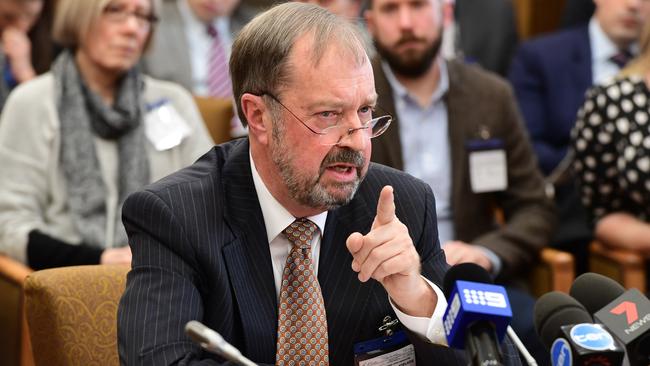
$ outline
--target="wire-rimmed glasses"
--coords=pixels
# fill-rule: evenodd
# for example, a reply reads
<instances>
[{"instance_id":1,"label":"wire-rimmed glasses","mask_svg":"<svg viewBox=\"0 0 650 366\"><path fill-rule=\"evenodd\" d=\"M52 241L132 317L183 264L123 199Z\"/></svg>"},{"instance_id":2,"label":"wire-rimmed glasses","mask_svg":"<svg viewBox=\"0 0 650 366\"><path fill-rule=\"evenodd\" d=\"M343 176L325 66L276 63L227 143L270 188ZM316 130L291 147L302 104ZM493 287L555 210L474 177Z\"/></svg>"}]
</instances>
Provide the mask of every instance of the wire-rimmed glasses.
<instances>
[{"instance_id":1,"label":"wire-rimmed glasses","mask_svg":"<svg viewBox=\"0 0 650 366\"><path fill-rule=\"evenodd\" d=\"M313 133L319 136L319 141L321 145L331 146L339 144L347 137L351 135L358 130L363 132L367 137L372 138L378 137L386 131L392 122L392 116L388 114L378 117L372 118L366 122L362 121L362 127L352 128L348 127L338 121L334 125L324 128L319 131L307 124L287 107L275 96L272 93L264 92L260 95L266 95L282 106L286 110L302 124Z\"/></svg>"}]
</instances>

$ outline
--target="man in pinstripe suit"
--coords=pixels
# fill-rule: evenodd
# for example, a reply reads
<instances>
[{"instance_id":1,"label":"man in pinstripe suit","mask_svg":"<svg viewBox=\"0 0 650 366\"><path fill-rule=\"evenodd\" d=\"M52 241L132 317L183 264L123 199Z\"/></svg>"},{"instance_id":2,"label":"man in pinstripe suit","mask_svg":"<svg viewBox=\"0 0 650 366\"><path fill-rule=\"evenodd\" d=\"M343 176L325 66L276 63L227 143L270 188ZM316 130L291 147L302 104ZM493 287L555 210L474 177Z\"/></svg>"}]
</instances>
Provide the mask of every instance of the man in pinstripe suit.
<instances>
[{"instance_id":1,"label":"man in pinstripe suit","mask_svg":"<svg viewBox=\"0 0 650 366\"><path fill-rule=\"evenodd\" d=\"M269 10L246 26L235 41L230 66L240 119L249 125L250 137L215 147L192 166L166 178L131 196L124 205L123 216L133 254L132 267L118 313L119 354L123 364L218 364L224 360L206 354L182 334L185 322L198 318L242 351L247 357L260 364L286 364L275 357L279 346L278 307L283 267L292 245L282 231L297 218L307 218L317 227L309 255L316 273L325 311L329 364L352 365L354 343L379 337L378 327L386 315L399 319L407 331L419 364L466 365L463 355L445 347L441 318L447 304L438 287L446 269L445 256L438 246L434 199L431 189L422 182L392 169L369 163L371 148L370 139L384 132L390 117L371 118L376 96L371 66L355 27L316 6L290 2ZM507 364L520 364L509 343L503 350ZM298 364L315 364L303 358Z\"/></svg>"}]
</instances>

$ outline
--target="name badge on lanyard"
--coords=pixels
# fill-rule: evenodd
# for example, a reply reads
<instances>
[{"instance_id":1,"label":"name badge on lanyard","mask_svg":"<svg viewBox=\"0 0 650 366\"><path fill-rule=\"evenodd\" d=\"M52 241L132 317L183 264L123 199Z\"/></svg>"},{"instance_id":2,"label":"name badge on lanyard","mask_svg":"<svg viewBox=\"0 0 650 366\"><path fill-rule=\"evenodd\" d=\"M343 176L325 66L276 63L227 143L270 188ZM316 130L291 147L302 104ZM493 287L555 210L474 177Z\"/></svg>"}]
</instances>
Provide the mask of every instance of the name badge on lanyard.
<instances>
[{"instance_id":1,"label":"name badge on lanyard","mask_svg":"<svg viewBox=\"0 0 650 366\"><path fill-rule=\"evenodd\" d=\"M503 140L495 138L468 140L465 145L468 152L471 188L474 193L482 193L502 191L506 190L508 186L507 158Z\"/></svg>"}]
</instances>

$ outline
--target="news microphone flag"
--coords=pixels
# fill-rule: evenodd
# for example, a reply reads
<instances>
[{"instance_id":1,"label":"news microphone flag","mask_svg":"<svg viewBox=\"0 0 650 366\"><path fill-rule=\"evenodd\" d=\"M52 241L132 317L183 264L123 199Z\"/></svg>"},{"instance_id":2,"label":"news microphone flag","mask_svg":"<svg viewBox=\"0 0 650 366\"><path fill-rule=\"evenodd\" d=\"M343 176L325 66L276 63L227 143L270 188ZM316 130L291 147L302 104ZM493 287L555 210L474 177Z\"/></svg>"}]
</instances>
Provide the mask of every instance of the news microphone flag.
<instances>
[{"instance_id":1,"label":"news microphone flag","mask_svg":"<svg viewBox=\"0 0 650 366\"><path fill-rule=\"evenodd\" d=\"M565 325L560 328L560 335L553 343L551 347L550 352L552 366L593 365L621 365L625 354L624 350L604 328L601 324L583 323L572 325Z\"/></svg>"},{"instance_id":2,"label":"news microphone flag","mask_svg":"<svg viewBox=\"0 0 650 366\"><path fill-rule=\"evenodd\" d=\"M650 365L650 302L641 292L636 289L632 289L625 292L610 303L594 314L595 320L606 326L609 331L623 343L627 351L630 365Z\"/></svg>"},{"instance_id":3,"label":"news microphone flag","mask_svg":"<svg viewBox=\"0 0 650 366\"><path fill-rule=\"evenodd\" d=\"M488 321L494 324L499 343L503 340L508 326L512 317L512 311L506 291L502 286L460 280L455 282L454 286L449 298L449 304L443 317L444 330L449 346L458 349L464 349L467 328L476 321Z\"/></svg>"}]
</instances>

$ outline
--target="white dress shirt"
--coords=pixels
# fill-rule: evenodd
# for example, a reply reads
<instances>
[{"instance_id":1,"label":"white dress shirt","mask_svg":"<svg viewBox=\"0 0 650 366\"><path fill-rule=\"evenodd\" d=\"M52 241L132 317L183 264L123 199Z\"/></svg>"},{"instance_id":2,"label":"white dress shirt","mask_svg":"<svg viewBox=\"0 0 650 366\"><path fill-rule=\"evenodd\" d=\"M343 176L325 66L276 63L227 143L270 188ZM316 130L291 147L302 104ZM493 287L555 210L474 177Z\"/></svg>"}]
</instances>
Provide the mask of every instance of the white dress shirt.
<instances>
[{"instance_id":1,"label":"white dress shirt","mask_svg":"<svg viewBox=\"0 0 650 366\"><path fill-rule=\"evenodd\" d=\"M182 19L185 26L185 33L189 48L192 76L192 92L197 95L205 96L209 95L208 82L208 71L209 59L213 42L213 38L207 33L208 24L204 23L196 17L185 0L177 2ZM216 29L224 47L227 59L230 57L232 42L232 37L230 29L230 21L229 17L218 17L212 22L212 26Z\"/></svg>"},{"instance_id":2,"label":"white dress shirt","mask_svg":"<svg viewBox=\"0 0 650 366\"><path fill-rule=\"evenodd\" d=\"M271 194L259 175L252 157L249 152L249 156L254 184L263 216L270 248L276 293L278 299L280 295L282 275L285 263L291 249L291 245L286 236L282 235L283 230L297 219L287 211ZM389 301L400 322L411 331L425 338L431 343L447 345L442 320L447 303L443 293L437 286L425 278L438 297L436 308L430 318L414 317L403 313L395 306L389 297ZM316 224L319 230L313 237L311 246L314 269L314 274L318 273L320 246L328 212L324 212L307 218ZM345 243L338 243L344 246Z\"/></svg>"}]
</instances>

